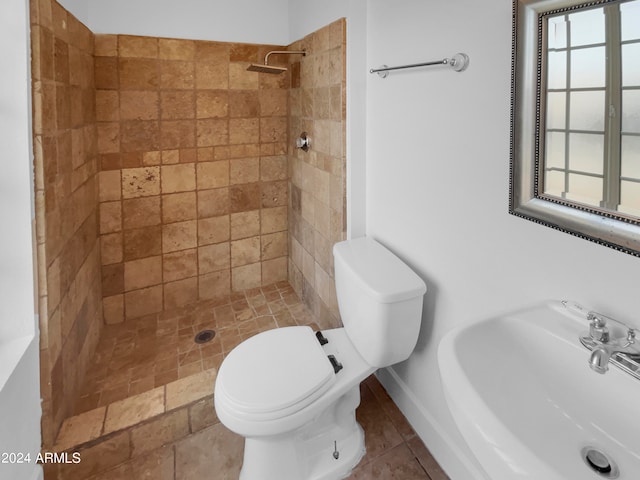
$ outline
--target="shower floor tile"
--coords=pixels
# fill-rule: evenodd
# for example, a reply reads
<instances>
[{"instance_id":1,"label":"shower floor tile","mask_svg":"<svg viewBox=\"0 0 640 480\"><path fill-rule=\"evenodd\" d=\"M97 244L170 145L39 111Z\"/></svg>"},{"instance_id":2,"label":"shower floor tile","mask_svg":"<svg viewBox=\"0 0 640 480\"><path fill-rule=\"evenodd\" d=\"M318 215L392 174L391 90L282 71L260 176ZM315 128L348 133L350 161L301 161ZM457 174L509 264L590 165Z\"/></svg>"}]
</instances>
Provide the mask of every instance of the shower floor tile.
<instances>
[{"instance_id":1,"label":"shower floor tile","mask_svg":"<svg viewBox=\"0 0 640 480\"><path fill-rule=\"evenodd\" d=\"M224 356L240 342L259 332L278 327L293 325L311 325L317 330L313 317L287 282L281 282L269 286L247 290L185 307L143 317L114 325L105 325L95 353L88 368L82 392L76 403L74 415L107 405L219 366ZM204 330L215 330L215 336L211 341L201 344L195 342L195 335Z\"/></svg>"}]
</instances>

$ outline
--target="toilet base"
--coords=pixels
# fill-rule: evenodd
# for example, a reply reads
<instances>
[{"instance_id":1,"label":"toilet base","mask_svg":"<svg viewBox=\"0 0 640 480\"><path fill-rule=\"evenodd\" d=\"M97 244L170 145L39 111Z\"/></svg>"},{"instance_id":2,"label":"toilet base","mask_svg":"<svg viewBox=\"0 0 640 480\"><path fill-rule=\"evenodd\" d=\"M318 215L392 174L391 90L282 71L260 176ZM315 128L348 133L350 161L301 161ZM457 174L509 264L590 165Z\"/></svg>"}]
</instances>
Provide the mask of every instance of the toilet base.
<instances>
[{"instance_id":1,"label":"toilet base","mask_svg":"<svg viewBox=\"0 0 640 480\"><path fill-rule=\"evenodd\" d=\"M355 418L355 410L360 402L359 386L355 386L310 423L292 432L270 437L247 437L245 441L244 460L239 480L339 480L347 477L365 454L364 431Z\"/></svg>"}]
</instances>

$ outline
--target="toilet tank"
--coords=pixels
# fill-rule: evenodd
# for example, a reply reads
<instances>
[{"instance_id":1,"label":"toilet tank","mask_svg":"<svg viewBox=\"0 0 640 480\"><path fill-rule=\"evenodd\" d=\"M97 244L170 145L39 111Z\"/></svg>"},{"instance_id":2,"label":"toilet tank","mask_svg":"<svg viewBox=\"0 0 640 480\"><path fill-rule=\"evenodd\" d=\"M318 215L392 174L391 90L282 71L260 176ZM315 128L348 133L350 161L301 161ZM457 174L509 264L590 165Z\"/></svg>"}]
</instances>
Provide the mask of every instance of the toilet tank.
<instances>
[{"instance_id":1,"label":"toilet tank","mask_svg":"<svg viewBox=\"0 0 640 480\"><path fill-rule=\"evenodd\" d=\"M427 287L420 277L396 256L372 238L363 237L336 243L333 248L337 297L341 318L348 336L361 355L370 365L380 368L405 360L414 349L420 328L423 298Z\"/></svg>"}]
</instances>

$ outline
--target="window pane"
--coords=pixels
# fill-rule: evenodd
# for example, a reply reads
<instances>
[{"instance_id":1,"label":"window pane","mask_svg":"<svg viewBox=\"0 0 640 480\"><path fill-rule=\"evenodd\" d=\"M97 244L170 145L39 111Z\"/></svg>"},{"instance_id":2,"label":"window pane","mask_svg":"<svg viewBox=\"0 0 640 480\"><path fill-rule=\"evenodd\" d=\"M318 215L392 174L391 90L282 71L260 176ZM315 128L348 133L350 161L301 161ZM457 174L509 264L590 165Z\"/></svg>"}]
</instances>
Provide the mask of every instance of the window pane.
<instances>
[{"instance_id":1,"label":"window pane","mask_svg":"<svg viewBox=\"0 0 640 480\"><path fill-rule=\"evenodd\" d=\"M640 1L636 0L636 1L627 2L620 4L621 20L621 38L623 41L636 39L640 38Z\"/></svg>"},{"instance_id":2,"label":"window pane","mask_svg":"<svg viewBox=\"0 0 640 480\"><path fill-rule=\"evenodd\" d=\"M567 76L566 67L566 52L548 52L547 75L547 81L548 83L547 88L552 89L563 89L567 88L566 74Z\"/></svg>"},{"instance_id":3,"label":"window pane","mask_svg":"<svg viewBox=\"0 0 640 480\"><path fill-rule=\"evenodd\" d=\"M621 175L624 177L636 178L640 179L640 137L623 135L621 139Z\"/></svg>"},{"instance_id":4,"label":"window pane","mask_svg":"<svg viewBox=\"0 0 640 480\"><path fill-rule=\"evenodd\" d=\"M620 211L640 216L640 183L625 181L621 181L621 204L619 208Z\"/></svg>"},{"instance_id":5,"label":"window pane","mask_svg":"<svg viewBox=\"0 0 640 480\"><path fill-rule=\"evenodd\" d=\"M604 16L602 8L597 8L583 11L569 15L571 46L585 45L605 42L605 29Z\"/></svg>"},{"instance_id":6,"label":"window pane","mask_svg":"<svg viewBox=\"0 0 640 480\"><path fill-rule=\"evenodd\" d=\"M622 45L622 86L640 86L640 43L636 43L634 44L630 44Z\"/></svg>"},{"instance_id":7,"label":"window pane","mask_svg":"<svg viewBox=\"0 0 640 480\"><path fill-rule=\"evenodd\" d=\"M567 194L567 198L579 202L594 206L599 207L602 199L602 179L600 178L574 174L569 174L569 191Z\"/></svg>"},{"instance_id":8,"label":"window pane","mask_svg":"<svg viewBox=\"0 0 640 480\"><path fill-rule=\"evenodd\" d=\"M562 197L564 189L564 180L565 176L564 172L560 171L547 171L545 175L544 193L558 197Z\"/></svg>"},{"instance_id":9,"label":"window pane","mask_svg":"<svg viewBox=\"0 0 640 480\"><path fill-rule=\"evenodd\" d=\"M634 133L640 133L640 90L623 90L622 95L623 104L622 111L622 128L623 132Z\"/></svg>"},{"instance_id":10,"label":"window pane","mask_svg":"<svg viewBox=\"0 0 640 480\"><path fill-rule=\"evenodd\" d=\"M604 135L598 134L581 134L571 133L569 139L569 166L571 170L576 170L590 173L603 174Z\"/></svg>"},{"instance_id":11,"label":"window pane","mask_svg":"<svg viewBox=\"0 0 640 480\"><path fill-rule=\"evenodd\" d=\"M562 16L549 17L548 22L548 49L566 48L567 32L567 24L565 15L560 15Z\"/></svg>"},{"instance_id":12,"label":"window pane","mask_svg":"<svg viewBox=\"0 0 640 480\"><path fill-rule=\"evenodd\" d=\"M592 87L605 87L605 47L593 47L571 51L571 88Z\"/></svg>"},{"instance_id":13,"label":"window pane","mask_svg":"<svg viewBox=\"0 0 640 480\"><path fill-rule=\"evenodd\" d=\"M547 98L546 111L547 109L546 128L549 129L562 129L566 128L565 121L566 123L566 94L563 92L549 92Z\"/></svg>"},{"instance_id":14,"label":"window pane","mask_svg":"<svg viewBox=\"0 0 640 480\"><path fill-rule=\"evenodd\" d=\"M604 131L604 100L605 96L604 91L590 91L588 92L573 92L570 96L570 128L577 130Z\"/></svg>"},{"instance_id":15,"label":"window pane","mask_svg":"<svg viewBox=\"0 0 640 480\"><path fill-rule=\"evenodd\" d=\"M549 132L546 136L545 166L549 168L550 167L565 168L565 134L561 132Z\"/></svg>"}]
</instances>

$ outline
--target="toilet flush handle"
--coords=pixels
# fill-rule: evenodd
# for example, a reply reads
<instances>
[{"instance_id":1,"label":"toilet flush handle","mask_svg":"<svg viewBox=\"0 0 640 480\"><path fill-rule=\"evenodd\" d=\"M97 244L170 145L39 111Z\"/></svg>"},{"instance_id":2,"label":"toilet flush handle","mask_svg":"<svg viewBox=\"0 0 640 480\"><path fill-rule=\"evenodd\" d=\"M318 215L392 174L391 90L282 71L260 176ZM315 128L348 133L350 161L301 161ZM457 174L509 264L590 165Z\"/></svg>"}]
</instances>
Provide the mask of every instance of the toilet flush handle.
<instances>
[{"instance_id":1,"label":"toilet flush handle","mask_svg":"<svg viewBox=\"0 0 640 480\"><path fill-rule=\"evenodd\" d=\"M343 367L343 365L339 362L338 361L334 355L328 355L328 358L334 370L334 373L337 374Z\"/></svg>"}]
</instances>

